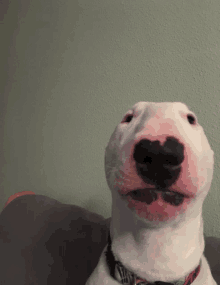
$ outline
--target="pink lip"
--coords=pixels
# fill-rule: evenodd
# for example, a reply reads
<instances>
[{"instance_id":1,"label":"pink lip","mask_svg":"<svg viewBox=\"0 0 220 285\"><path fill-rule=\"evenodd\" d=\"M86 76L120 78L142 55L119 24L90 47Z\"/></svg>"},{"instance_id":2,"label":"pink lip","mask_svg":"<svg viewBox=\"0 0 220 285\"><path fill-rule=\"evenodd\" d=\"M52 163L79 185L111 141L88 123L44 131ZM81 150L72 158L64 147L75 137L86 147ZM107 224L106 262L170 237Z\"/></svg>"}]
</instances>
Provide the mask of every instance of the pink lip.
<instances>
[{"instance_id":1,"label":"pink lip","mask_svg":"<svg viewBox=\"0 0 220 285\"><path fill-rule=\"evenodd\" d=\"M177 194L182 195L186 198L190 198L189 195L184 194L186 193L182 193L174 189L168 189L170 188L159 190L161 189L153 188L144 188L140 189L135 189L130 191L125 194L122 194L122 196L132 196L132 192L137 191L141 191L143 194L143 191L154 190L157 192L162 192L160 193L167 192L172 192Z\"/></svg>"}]
</instances>

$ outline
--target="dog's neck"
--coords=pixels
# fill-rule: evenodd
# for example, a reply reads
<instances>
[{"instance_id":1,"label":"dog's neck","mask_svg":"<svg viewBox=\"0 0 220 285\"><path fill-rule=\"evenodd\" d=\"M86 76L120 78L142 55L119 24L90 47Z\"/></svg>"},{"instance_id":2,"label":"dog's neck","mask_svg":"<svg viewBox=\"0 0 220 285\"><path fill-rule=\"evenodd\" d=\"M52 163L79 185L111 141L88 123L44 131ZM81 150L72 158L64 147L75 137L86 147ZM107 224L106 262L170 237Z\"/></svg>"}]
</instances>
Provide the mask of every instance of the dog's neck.
<instances>
[{"instance_id":1,"label":"dog's neck","mask_svg":"<svg viewBox=\"0 0 220 285\"><path fill-rule=\"evenodd\" d=\"M112 243L112 250L116 260L120 261L127 269L133 272L140 277L150 282L154 282L160 280L166 282L173 282L184 277L197 267L199 263L204 250L203 222L202 215L202 201L198 206L193 205L191 213L187 211L187 216L184 214L174 221L157 223L149 222L138 217L135 212L128 208L125 202L119 197L117 193L113 193L112 218L110 228L110 232Z\"/></svg>"}]
</instances>

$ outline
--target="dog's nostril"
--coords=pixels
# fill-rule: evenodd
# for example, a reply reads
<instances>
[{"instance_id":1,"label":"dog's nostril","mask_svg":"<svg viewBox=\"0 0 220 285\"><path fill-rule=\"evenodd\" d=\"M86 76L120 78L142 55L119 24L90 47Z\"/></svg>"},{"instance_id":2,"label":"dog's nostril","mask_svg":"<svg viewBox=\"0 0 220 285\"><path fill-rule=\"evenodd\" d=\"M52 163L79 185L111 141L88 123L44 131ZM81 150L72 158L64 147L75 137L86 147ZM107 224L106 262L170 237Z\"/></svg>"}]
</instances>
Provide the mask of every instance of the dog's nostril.
<instances>
[{"instance_id":1,"label":"dog's nostril","mask_svg":"<svg viewBox=\"0 0 220 285\"><path fill-rule=\"evenodd\" d=\"M162 147L162 152L164 156L164 160L168 162L168 164L174 165L178 165L182 163L184 159L184 146L182 143L178 142L178 140L172 137L167 137L166 141Z\"/></svg>"},{"instance_id":2,"label":"dog's nostril","mask_svg":"<svg viewBox=\"0 0 220 285\"><path fill-rule=\"evenodd\" d=\"M153 157L153 155L150 155L148 151L145 149L143 149L139 147L140 148L136 148L136 149L133 156L135 161L138 163L142 164L149 163L151 164L154 160Z\"/></svg>"},{"instance_id":3,"label":"dog's nostril","mask_svg":"<svg viewBox=\"0 0 220 285\"><path fill-rule=\"evenodd\" d=\"M176 166L174 165L179 165L181 163L181 159L177 156L173 154L174 155L164 155L164 159L161 159L161 162L164 164L172 165Z\"/></svg>"},{"instance_id":4,"label":"dog's nostril","mask_svg":"<svg viewBox=\"0 0 220 285\"><path fill-rule=\"evenodd\" d=\"M150 165L153 161L152 157L147 156L147 157L144 158L143 163L150 163Z\"/></svg>"},{"instance_id":5,"label":"dog's nostril","mask_svg":"<svg viewBox=\"0 0 220 285\"><path fill-rule=\"evenodd\" d=\"M134 154L133 156L135 161L141 164L147 163L151 163L150 164L154 161L156 157L160 152L160 147L161 149L160 143L159 141L155 141L153 142L149 140L145 139L143 140L141 140L135 147Z\"/></svg>"}]
</instances>

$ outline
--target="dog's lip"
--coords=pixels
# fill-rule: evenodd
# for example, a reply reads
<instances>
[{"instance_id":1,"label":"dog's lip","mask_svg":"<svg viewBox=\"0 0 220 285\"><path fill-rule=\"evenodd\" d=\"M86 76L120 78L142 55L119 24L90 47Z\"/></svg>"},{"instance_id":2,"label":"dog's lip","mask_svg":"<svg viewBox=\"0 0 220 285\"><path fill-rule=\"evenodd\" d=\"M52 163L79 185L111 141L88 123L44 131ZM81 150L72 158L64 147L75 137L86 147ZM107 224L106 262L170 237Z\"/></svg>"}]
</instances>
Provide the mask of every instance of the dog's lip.
<instances>
[{"instance_id":1,"label":"dog's lip","mask_svg":"<svg viewBox=\"0 0 220 285\"><path fill-rule=\"evenodd\" d=\"M141 192L143 195L146 190L146 192L149 191L153 191L163 193L172 193L181 195L187 198L191 198L189 196L176 190L177 189L162 188L164 189L154 188L156 187L152 188L146 187L148 188L139 188L131 190L124 195L126 196L130 196L134 194L135 192L138 193L136 192Z\"/></svg>"}]
</instances>

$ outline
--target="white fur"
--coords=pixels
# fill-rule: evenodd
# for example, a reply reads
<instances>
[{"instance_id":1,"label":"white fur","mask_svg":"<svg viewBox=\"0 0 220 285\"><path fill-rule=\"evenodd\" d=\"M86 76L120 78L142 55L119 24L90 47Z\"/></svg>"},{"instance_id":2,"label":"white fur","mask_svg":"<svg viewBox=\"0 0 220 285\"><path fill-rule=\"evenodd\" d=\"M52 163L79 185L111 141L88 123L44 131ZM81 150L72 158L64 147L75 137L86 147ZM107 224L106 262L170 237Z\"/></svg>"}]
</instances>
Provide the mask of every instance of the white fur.
<instances>
[{"instance_id":1,"label":"white fur","mask_svg":"<svg viewBox=\"0 0 220 285\"><path fill-rule=\"evenodd\" d=\"M203 254L204 246L202 207L205 198L210 188L213 174L214 154L209 144L203 129L198 123L197 118L194 126L187 121L187 114L193 114L185 104L177 102L154 103L150 102L138 102L126 114L133 114L133 118L130 123L121 122L116 128L110 139L105 156L105 166L107 182L112 194L112 217L110 231L112 242L112 249L116 259L121 261L127 269L131 270L139 276L151 282L159 281L172 282L190 273L199 263L202 257L202 266L200 274L192 284L217 284L212 277L209 266ZM159 201L157 204L143 205L145 203L132 204L128 198L121 198L128 192L137 189L153 188L151 184L145 184L137 174L134 160L132 155L134 150L135 144L144 138L152 140L159 140L161 144L165 142L167 136L172 136L178 139L184 146L184 159L181 173L178 179L170 188L190 196L181 206L175 207ZM109 276L104 254L106 247L100 258L99 263L85 285L119 284Z\"/></svg>"}]
</instances>

